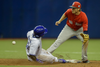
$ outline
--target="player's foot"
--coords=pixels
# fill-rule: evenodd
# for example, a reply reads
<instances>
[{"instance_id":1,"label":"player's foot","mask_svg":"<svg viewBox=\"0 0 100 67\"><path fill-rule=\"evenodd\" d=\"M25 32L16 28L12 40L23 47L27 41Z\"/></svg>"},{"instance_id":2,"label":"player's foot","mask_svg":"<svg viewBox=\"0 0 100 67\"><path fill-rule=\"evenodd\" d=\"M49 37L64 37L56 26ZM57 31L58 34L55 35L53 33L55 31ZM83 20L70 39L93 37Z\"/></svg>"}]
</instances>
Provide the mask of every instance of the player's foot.
<instances>
[{"instance_id":1,"label":"player's foot","mask_svg":"<svg viewBox=\"0 0 100 67\"><path fill-rule=\"evenodd\" d=\"M90 61L88 60L84 61L81 62L85 63L90 63Z\"/></svg>"},{"instance_id":2,"label":"player's foot","mask_svg":"<svg viewBox=\"0 0 100 67\"><path fill-rule=\"evenodd\" d=\"M77 63L82 63L82 61L77 61Z\"/></svg>"},{"instance_id":3,"label":"player's foot","mask_svg":"<svg viewBox=\"0 0 100 67\"><path fill-rule=\"evenodd\" d=\"M58 59L58 62L65 63L66 63L66 60L62 59Z\"/></svg>"}]
</instances>

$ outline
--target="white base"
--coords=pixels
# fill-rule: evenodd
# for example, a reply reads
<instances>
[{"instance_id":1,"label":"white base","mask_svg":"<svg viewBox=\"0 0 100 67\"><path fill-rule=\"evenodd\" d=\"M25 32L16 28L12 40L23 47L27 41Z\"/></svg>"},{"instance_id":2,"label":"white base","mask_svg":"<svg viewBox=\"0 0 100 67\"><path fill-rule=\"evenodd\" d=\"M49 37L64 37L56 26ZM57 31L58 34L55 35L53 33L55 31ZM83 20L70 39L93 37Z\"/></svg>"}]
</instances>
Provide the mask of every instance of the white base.
<instances>
[{"instance_id":1,"label":"white base","mask_svg":"<svg viewBox=\"0 0 100 67\"><path fill-rule=\"evenodd\" d=\"M77 60L66 60L67 62L72 63L77 63Z\"/></svg>"}]
</instances>

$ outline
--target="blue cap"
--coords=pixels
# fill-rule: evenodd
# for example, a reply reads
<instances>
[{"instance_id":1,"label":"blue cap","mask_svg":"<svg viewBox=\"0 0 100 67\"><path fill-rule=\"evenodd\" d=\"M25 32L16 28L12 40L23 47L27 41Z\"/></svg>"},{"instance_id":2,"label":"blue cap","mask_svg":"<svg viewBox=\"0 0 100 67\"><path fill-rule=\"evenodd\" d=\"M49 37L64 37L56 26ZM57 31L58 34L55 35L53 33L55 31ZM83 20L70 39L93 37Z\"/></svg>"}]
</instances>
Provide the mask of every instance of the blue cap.
<instances>
[{"instance_id":1,"label":"blue cap","mask_svg":"<svg viewBox=\"0 0 100 67\"><path fill-rule=\"evenodd\" d=\"M41 25L39 25L34 28L35 37L40 37L47 33L47 29L43 26Z\"/></svg>"}]
</instances>

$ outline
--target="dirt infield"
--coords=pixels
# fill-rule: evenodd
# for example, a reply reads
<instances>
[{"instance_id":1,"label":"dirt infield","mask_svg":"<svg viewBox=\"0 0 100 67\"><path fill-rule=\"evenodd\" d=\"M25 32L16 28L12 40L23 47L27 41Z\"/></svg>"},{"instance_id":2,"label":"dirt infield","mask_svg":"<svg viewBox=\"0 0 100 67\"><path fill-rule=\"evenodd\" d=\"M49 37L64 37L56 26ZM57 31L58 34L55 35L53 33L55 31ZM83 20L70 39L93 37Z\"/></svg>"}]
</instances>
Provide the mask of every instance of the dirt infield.
<instances>
[{"instance_id":1,"label":"dirt infield","mask_svg":"<svg viewBox=\"0 0 100 67\"><path fill-rule=\"evenodd\" d=\"M42 64L34 62L31 62L26 59L0 59L0 65L15 65L22 66L20 65L27 66L51 66L56 67L54 66L61 67L100 67L100 61L90 61L90 63L52 63L54 64L46 63Z\"/></svg>"}]
</instances>

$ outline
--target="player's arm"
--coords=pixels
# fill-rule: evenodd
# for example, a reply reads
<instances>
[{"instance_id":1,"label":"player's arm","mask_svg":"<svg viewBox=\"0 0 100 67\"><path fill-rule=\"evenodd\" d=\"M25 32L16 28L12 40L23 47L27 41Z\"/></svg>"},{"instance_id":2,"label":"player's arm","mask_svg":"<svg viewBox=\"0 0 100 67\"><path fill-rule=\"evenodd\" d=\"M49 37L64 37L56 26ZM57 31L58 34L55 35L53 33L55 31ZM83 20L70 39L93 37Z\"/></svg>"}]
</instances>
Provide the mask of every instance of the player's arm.
<instances>
[{"instance_id":1,"label":"player's arm","mask_svg":"<svg viewBox=\"0 0 100 67\"><path fill-rule=\"evenodd\" d=\"M36 61L36 56L34 55L29 55L29 56L32 60Z\"/></svg>"},{"instance_id":2,"label":"player's arm","mask_svg":"<svg viewBox=\"0 0 100 67\"><path fill-rule=\"evenodd\" d=\"M59 23L60 24L63 20L67 18L69 13L71 12L71 9L68 9L61 17L55 24L57 27Z\"/></svg>"},{"instance_id":3,"label":"player's arm","mask_svg":"<svg viewBox=\"0 0 100 67\"><path fill-rule=\"evenodd\" d=\"M66 18L67 18L64 13L61 17L55 24L57 26Z\"/></svg>"},{"instance_id":4,"label":"player's arm","mask_svg":"<svg viewBox=\"0 0 100 67\"><path fill-rule=\"evenodd\" d=\"M36 59L36 55L38 48L38 42L31 39L30 40L30 45L29 52L29 56L32 60L36 61L37 57Z\"/></svg>"},{"instance_id":5,"label":"player's arm","mask_svg":"<svg viewBox=\"0 0 100 67\"><path fill-rule=\"evenodd\" d=\"M30 58L35 61L40 63L44 63L42 62L44 61L37 59L35 55L29 55Z\"/></svg>"},{"instance_id":6,"label":"player's arm","mask_svg":"<svg viewBox=\"0 0 100 67\"><path fill-rule=\"evenodd\" d=\"M38 41L33 42L35 41L31 41L29 53L29 57L33 60L40 63L42 63L44 62L36 57L39 49L39 45L38 47L39 43Z\"/></svg>"},{"instance_id":7,"label":"player's arm","mask_svg":"<svg viewBox=\"0 0 100 67\"><path fill-rule=\"evenodd\" d=\"M89 40L88 29L88 20L86 15L84 16L83 25L83 32L85 32L80 34L83 38L84 39L83 44L84 44Z\"/></svg>"},{"instance_id":8,"label":"player's arm","mask_svg":"<svg viewBox=\"0 0 100 67\"><path fill-rule=\"evenodd\" d=\"M86 13L83 18L84 19L83 22L83 30L84 34L88 34L88 19L86 15Z\"/></svg>"}]
</instances>

